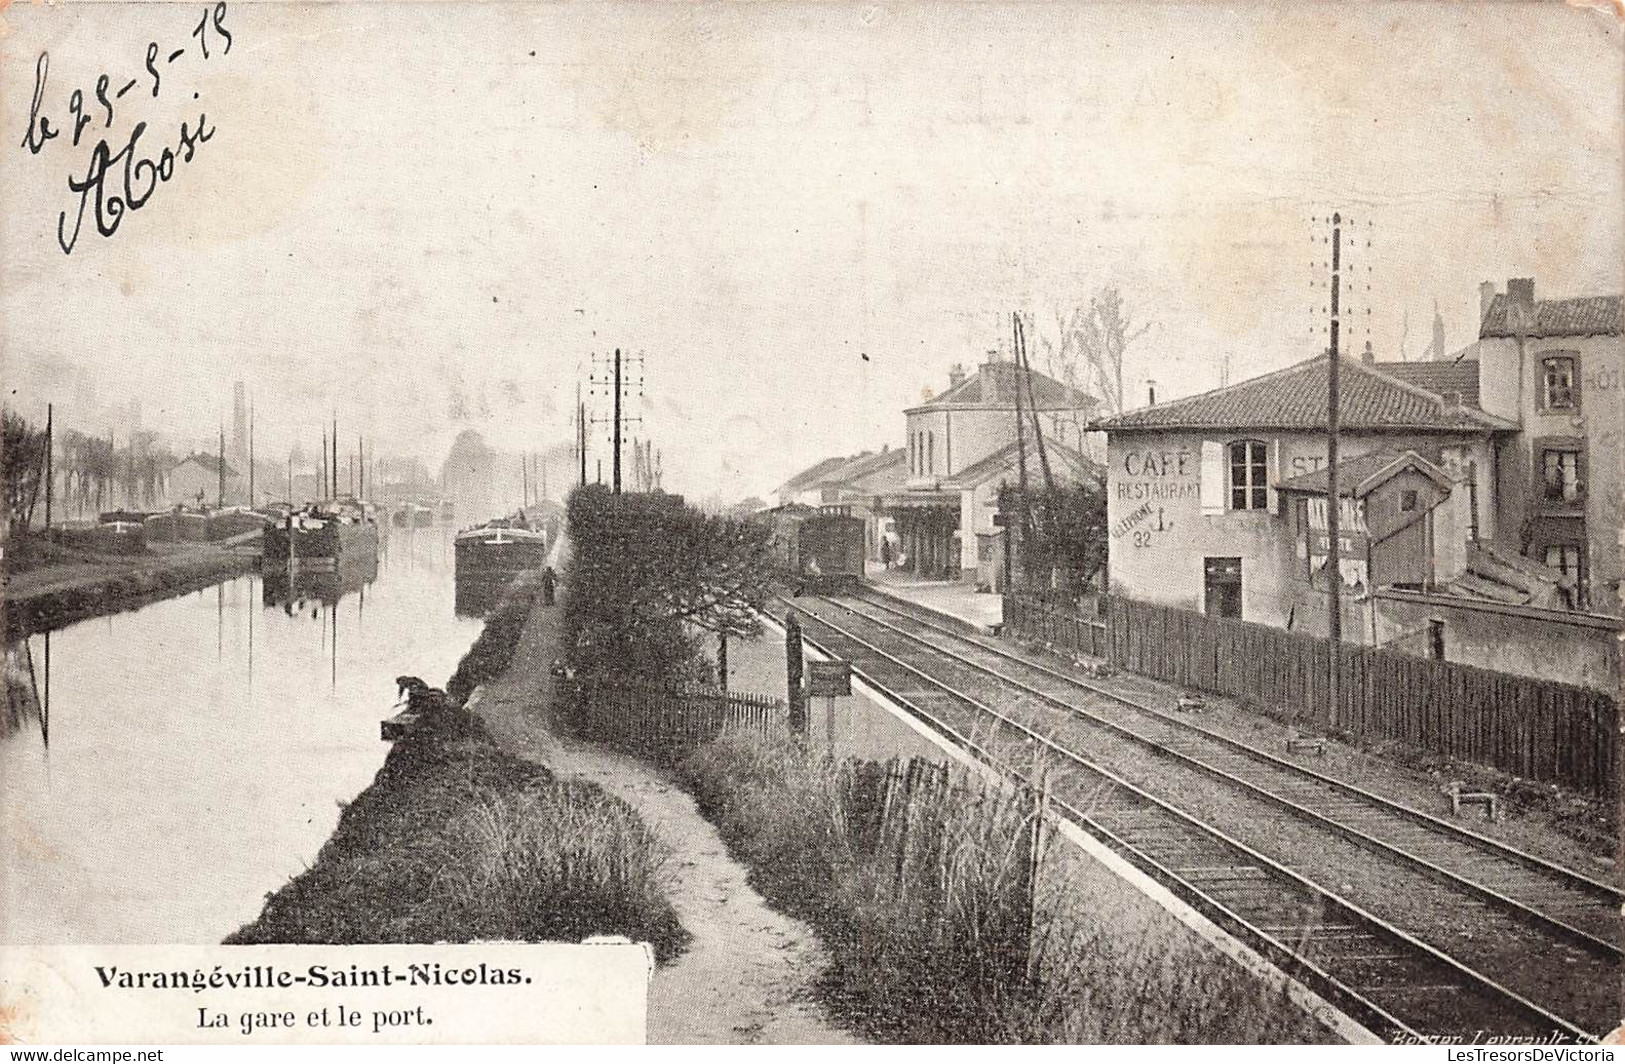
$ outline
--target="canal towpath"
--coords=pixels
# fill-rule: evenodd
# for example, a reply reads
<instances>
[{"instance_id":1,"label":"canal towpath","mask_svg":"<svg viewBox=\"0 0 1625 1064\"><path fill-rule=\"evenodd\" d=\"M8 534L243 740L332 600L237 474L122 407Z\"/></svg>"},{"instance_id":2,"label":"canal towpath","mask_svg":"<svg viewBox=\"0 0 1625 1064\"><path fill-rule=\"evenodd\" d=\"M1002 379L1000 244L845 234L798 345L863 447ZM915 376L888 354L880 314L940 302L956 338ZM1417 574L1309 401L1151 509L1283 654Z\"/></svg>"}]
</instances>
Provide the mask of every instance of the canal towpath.
<instances>
[{"instance_id":1,"label":"canal towpath","mask_svg":"<svg viewBox=\"0 0 1625 1064\"><path fill-rule=\"evenodd\" d=\"M3 593L6 635L12 637L56 627L86 618L119 612L175 595L183 594L254 570L258 563L257 549L231 549L212 543L186 543L162 546L140 555L118 556L59 550L51 563L3 575Z\"/></svg>"},{"instance_id":2,"label":"canal towpath","mask_svg":"<svg viewBox=\"0 0 1625 1064\"><path fill-rule=\"evenodd\" d=\"M813 985L828 963L822 944L807 924L774 911L750 885L746 868L732 859L716 829L704 818L690 795L652 765L606 749L573 741L553 728L554 680L547 666L558 656L560 608L536 607L528 621L507 673L477 692L473 705L502 747L561 776L586 779L627 802L674 851L669 889L671 902L692 939L682 956L655 971L650 990L648 1041L659 1044L851 1044L860 1040L829 1020L814 998Z\"/></svg>"}]
</instances>

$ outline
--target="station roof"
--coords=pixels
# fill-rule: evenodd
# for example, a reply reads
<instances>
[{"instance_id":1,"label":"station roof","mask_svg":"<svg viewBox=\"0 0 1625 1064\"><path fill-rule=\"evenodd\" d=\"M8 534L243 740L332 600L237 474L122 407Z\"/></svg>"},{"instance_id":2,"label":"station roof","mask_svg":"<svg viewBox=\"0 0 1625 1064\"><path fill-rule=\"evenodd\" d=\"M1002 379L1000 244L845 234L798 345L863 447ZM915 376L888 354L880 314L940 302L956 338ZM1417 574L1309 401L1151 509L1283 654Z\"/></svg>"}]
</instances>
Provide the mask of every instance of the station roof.
<instances>
[{"instance_id":1,"label":"station roof","mask_svg":"<svg viewBox=\"0 0 1625 1064\"><path fill-rule=\"evenodd\" d=\"M1101 419L1090 427L1109 432L1148 431L1179 429L1230 431L1248 429L1326 431L1330 356L1323 355L1231 386ZM1343 431L1453 433L1517 432L1517 425L1469 406L1448 404L1441 395L1383 372L1381 364L1369 364L1344 357L1340 363L1340 426Z\"/></svg>"},{"instance_id":2,"label":"station roof","mask_svg":"<svg viewBox=\"0 0 1625 1064\"><path fill-rule=\"evenodd\" d=\"M990 361L980 366L976 373L922 404L905 410L906 414L944 409L1011 409L1016 405L1018 381L1021 387L1020 400L1023 406L1031 405L1039 411L1071 410L1088 411L1099 403L1095 398L1035 370L1019 371L1013 361ZM1030 377L1030 394L1026 387Z\"/></svg>"}]
</instances>

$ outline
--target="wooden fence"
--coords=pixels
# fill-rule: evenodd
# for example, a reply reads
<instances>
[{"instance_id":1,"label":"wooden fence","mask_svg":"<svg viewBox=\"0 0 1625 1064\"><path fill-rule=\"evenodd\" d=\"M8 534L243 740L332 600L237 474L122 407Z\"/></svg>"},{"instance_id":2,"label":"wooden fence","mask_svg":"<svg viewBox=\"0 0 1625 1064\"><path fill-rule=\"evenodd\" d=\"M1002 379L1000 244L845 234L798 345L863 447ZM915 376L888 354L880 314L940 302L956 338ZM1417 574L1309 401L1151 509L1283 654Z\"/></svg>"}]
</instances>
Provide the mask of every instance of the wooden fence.
<instances>
[{"instance_id":1,"label":"wooden fence","mask_svg":"<svg viewBox=\"0 0 1625 1064\"><path fill-rule=\"evenodd\" d=\"M1345 643L1340 672L1339 707L1334 715L1328 687L1332 654L1329 640L1251 623L1114 598L1107 602L1104 618L1081 617L1066 604L1029 595L1011 595L1005 599L1006 634L1107 661L1123 669L1180 686L1232 696L1291 719L1369 739L1397 740L1432 753L1493 766L1518 777L1562 785L1602 798L1616 793L1617 707L1615 699L1599 691Z\"/></svg>"},{"instance_id":2,"label":"wooden fence","mask_svg":"<svg viewBox=\"0 0 1625 1064\"><path fill-rule=\"evenodd\" d=\"M572 721L578 735L656 760L669 760L716 738L727 728L748 728L768 735L787 729L788 715L784 702L759 694L734 694L711 688L599 682L578 684L572 696Z\"/></svg>"}]
</instances>

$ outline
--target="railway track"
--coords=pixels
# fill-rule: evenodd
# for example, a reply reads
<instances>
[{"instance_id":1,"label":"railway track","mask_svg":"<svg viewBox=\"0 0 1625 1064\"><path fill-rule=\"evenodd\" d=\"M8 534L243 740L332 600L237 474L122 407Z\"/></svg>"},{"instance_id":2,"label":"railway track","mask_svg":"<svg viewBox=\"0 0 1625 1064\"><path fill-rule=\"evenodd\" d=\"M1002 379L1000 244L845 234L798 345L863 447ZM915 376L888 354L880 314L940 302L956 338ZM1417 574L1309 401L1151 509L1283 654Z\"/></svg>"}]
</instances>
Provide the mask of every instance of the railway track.
<instances>
[{"instance_id":1,"label":"railway track","mask_svg":"<svg viewBox=\"0 0 1625 1064\"><path fill-rule=\"evenodd\" d=\"M1430 1036L1590 1039L1586 1029L1353 902L1201 817L1132 782L1103 758L1101 753L1148 752L1360 845L1470 898L1464 908L1517 921L1531 941L1543 941L1571 962L1578 953L1617 968L1618 951L1599 934L1610 887L1307 770L1155 709L1130 701L905 609L866 598L798 599L807 638L853 663L855 671L950 739L1014 776L1040 756L1053 767L1047 783L1060 808L1126 858L1243 940L1306 980L1359 1019L1391 1037ZM1075 730L1059 740L999 708L1013 693L1061 712L1072 726L1093 729L1086 743ZM1509 867L1524 875L1513 893L1492 875ZM1570 904L1534 904L1541 884L1561 894Z\"/></svg>"}]
</instances>

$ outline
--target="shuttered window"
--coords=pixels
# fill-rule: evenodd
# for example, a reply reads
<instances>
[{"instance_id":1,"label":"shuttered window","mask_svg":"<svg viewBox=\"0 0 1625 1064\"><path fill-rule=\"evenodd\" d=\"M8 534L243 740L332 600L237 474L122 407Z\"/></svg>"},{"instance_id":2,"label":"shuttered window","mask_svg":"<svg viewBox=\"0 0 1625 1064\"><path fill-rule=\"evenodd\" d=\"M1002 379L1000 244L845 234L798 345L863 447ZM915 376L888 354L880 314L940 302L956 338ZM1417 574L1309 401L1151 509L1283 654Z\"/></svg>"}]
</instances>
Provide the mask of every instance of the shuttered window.
<instances>
[{"instance_id":1,"label":"shuttered window","mask_svg":"<svg viewBox=\"0 0 1625 1064\"><path fill-rule=\"evenodd\" d=\"M1265 510L1268 506L1267 450L1263 442L1255 440L1242 440L1230 444L1229 451L1230 488L1229 507L1233 510Z\"/></svg>"}]
</instances>

